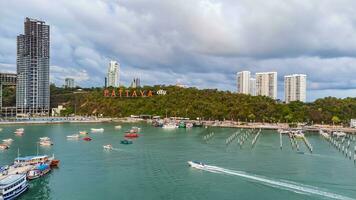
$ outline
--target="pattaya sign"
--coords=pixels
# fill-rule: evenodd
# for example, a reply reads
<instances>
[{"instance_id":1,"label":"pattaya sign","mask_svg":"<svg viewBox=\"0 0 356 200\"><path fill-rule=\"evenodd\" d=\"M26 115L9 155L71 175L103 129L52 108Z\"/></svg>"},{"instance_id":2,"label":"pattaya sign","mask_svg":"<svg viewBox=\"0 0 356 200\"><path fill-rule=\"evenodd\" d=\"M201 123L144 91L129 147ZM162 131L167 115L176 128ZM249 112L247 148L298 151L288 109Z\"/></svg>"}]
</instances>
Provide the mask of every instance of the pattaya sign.
<instances>
[{"instance_id":1,"label":"pattaya sign","mask_svg":"<svg viewBox=\"0 0 356 200\"><path fill-rule=\"evenodd\" d=\"M123 89L120 88L116 89L104 89L104 97L151 97L155 95L166 95L167 92L164 90L159 90L155 92L156 91L148 90L135 90Z\"/></svg>"}]
</instances>

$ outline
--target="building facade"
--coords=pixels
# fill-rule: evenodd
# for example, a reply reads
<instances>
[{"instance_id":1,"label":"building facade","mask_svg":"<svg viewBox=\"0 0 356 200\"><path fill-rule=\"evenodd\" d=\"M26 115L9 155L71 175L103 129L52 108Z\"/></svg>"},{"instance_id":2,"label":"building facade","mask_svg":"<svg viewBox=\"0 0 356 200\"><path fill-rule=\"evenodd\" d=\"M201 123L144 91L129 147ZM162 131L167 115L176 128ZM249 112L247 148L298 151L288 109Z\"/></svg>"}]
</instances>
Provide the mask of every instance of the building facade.
<instances>
[{"instance_id":1,"label":"building facade","mask_svg":"<svg viewBox=\"0 0 356 200\"><path fill-rule=\"evenodd\" d=\"M28 115L48 115L50 107L50 93L49 74L50 52L50 29L49 25L46 25L44 21L40 21L35 19L26 18L24 24L24 34L17 35L17 76L16 101L17 113Z\"/></svg>"},{"instance_id":2,"label":"building facade","mask_svg":"<svg viewBox=\"0 0 356 200\"><path fill-rule=\"evenodd\" d=\"M134 78L132 82L131 81L131 86L132 88L136 88L141 87L140 79L138 78Z\"/></svg>"},{"instance_id":3,"label":"building facade","mask_svg":"<svg viewBox=\"0 0 356 200\"><path fill-rule=\"evenodd\" d=\"M267 96L273 99L277 99L277 72L259 72L261 73L256 73L256 95Z\"/></svg>"},{"instance_id":4,"label":"building facade","mask_svg":"<svg viewBox=\"0 0 356 200\"><path fill-rule=\"evenodd\" d=\"M65 86L64 84L65 88L74 88L75 87L75 83L73 78L65 78Z\"/></svg>"},{"instance_id":5,"label":"building facade","mask_svg":"<svg viewBox=\"0 0 356 200\"><path fill-rule=\"evenodd\" d=\"M118 87L119 85L119 75L120 66L118 62L113 60L111 61L110 61L108 70L107 81L107 87Z\"/></svg>"},{"instance_id":6,"label":"building facade","mask_svg":"<svg viewBox=\"0 0 356 200\"><path fill-rule=\"evenodd\" d=\"M254 78L250 78L249 85L249 94L253 96L256 96L256 79Z\"/></svg>"},{"instance_id":7,"label":"building facade","mask_svg":"<svg viewBox=\"0 0 356 200\"><path fill-rule=\"evenodd\" d=\"M287 103L289 103L293 101L298 101L305 102L306 100L306 88L307 76L304 74L291 74L293 75L288 75L284 77L285 101Z\"/></svg>"},{"instance_id":8,"label":"building facade","mask_svg":"<svg viewBox=\"0 0 356 200\"><path fill-rule=\"evenodd\" d=\"M250 76L251 76L249 71L242 71L237 73L237 92L240 93L245 94L249 94L250 90L249 92L250 86L249 88L250 80Z\"/></svg>"}]
</instances>

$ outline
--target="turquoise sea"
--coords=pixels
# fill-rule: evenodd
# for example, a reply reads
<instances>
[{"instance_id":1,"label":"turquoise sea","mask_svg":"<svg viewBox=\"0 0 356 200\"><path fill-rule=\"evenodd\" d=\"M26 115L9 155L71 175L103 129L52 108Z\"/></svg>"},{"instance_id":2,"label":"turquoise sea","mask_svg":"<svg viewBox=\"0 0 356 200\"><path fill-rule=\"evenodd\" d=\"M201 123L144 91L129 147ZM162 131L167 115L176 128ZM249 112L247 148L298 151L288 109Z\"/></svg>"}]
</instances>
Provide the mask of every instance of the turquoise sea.
<instances>
[{"instance_id":1,"label":"turquoise sea","mask_svg":"<svg viewBox=\"0 0 356 200\"><path fill-rule=\"evenodd\" d=\"M51 147L39 147L40 154L54 155L61 160L60 167L44 177L30 182L30 188L20 199L24 200L43 199L63 199L86 200L95 199L160 200L178 199L191 200L203 200L262 199L356 199L356 168L354 163L333 147L318 134L306 134L307 138L314 148L314 153L309 153L304 144L300 142L301 154L292 149L288 137L283 135L283 150L279 145L280 141L279 134L273 131L263 131L254 148L250 147L254 134L240 147L235 139L230 145L225 145L225 140L237 131L242 132L247 130L224 128L202 128L167 130L156 128L144 123L140 124L122 124L123 128L119 130L113 129L116 124L107 123L103 124L65 124L43 125L16 125L1 126L0 139L13 138L14 142L9 150L0 151L0 165L10 164L17 155L18 147L22 156L36 155L36 143L39 137L49 136L55 144ZM93 138L92 142L67 140L65 136L74 134L81 130L88 130L101 127L106 130L102 133L90 133L89 136ZM125 131L133 126L137 126L142 128L140 137L131 145L124 145L120 144ZM196 160L204 162L214 170L199 170L188 167L187 161ZM25 128L25 136L19 137L14 135L14 130L21 127ZM112 144L115 150L107 151L102 148L106 144ZM203 137L212 132L216 133L207 143ZM356 144L352 142L352 150Z\"/></svg>"}]
</instances>

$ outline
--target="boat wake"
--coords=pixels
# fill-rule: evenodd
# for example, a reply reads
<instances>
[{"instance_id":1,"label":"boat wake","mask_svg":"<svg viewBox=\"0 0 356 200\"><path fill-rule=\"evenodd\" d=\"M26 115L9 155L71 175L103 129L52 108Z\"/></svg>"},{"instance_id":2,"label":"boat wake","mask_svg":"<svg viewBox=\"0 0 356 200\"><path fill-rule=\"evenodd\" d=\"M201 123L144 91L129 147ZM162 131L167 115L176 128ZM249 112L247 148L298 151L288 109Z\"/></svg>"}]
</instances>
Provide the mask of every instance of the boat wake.
<instances>
[{"instance_id":1,"label":"boat wake","mask_svg":"<svg viewBox=\"0 0 356 200\"><path fill-rule=\"evenodd\" d=\"M294 182L282 180L276 180L252 174L245 173L247 172L231 170L215 166L207 165L205 165L205 166L202 170L210 172L215 173L230 175L237 176L266 185L277 188L291 191L297 193L308 195L315 195L327 198L345 200L353 200L352 198L333 193L325 191L323 191L319 188Z\"/></svg>"}]
</instances>

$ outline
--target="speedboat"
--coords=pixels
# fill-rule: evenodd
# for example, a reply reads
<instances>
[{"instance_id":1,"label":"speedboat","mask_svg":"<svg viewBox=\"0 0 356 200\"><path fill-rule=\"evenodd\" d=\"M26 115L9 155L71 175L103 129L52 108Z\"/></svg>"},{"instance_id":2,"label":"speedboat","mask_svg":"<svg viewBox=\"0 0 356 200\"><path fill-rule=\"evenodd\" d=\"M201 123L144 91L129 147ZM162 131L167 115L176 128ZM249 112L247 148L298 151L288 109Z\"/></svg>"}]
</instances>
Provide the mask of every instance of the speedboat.
<instances>
[{"instance_id":1,"label":"speedboat","mask_svg":"<svg viewBox=\"0 0 356 200\"><path fill-rule=\"evenodd\" d=\"M85 131L79 131L79 134L82 135L87 135L89 133Z\"/></svg>"},{"instance_id":2,"label":"speedboat","mask_svg":"<svg viewBox=\"0 0 356 200\"><path fill-rule=\"evenodd\" d=\"M91 132L104 132L104 128L91 128Z\"/></svg>"},{"instance_id":3,"label":"speedboat","mask_svg":"<svg viewBox=\"0 0 356 200\"><path fill-rule=\"evenodd\" d=\"M78 134L73 134L75 135L70 135L66 136L68 140L69 139L79 139L80 135Z\"/></svg>"},{"instance_id":4,"label":"speedboat","mask_svg":"<svg viewBox=\"0 0 356 200\"><path fill-rule=\"evenodd\" d=\"M103 148L107 150L112 150L113 148L111 144L107 144L109 145L104 145Z\"/></svg>"},{"instance_id":5,"label":"speedboat","mask_svg":"<svg viewBox=\"0 0 356 200\"><path fill-rule=\"evenodd\" d=\"M0 150L5 150L9 148L10 147L6 144L0 144Z\"/></svg>"},{"instance_id":6,"label":"speedboat","mask_svg":"<svg viewBox=\"0 0 356 200\"><path fill-rule=\"evenodd\" d=\"M15 199L18 197L27 190L29 186L28 185L26 177L26 174L12 174L14 175L10 175L3 177L5 178L0 178L0 200L6 200Z\"/></svg>"},{"instance_id":7,"label":"speedboat","mask_svg":"<svg viewBox=\"0 0 356 200\"><path fill-rule=\"evenodd\" d=\"M121 140L120 143L123 144L130 144L134 143L130 140L124 139L126 140Z\"/></svg>"},{"instance_id":8,"label":"speedboat","mask_svg":"<svg viewBox=\"0 0 356 200\"><path fill-rule=\"evenodd\" d=\"M41 146L50 146L54 144L49 140L43 140L45 141L41 141L39 142Z\"/></svg>"},{"instance_id":9,"label":"speedboat","mask_svg":"<svg viewBox=\"0 0 356 200\"><path fill-rule=\"evenodd\" d=\"M82 139L86 141L90 141L93 140L89 137L86 137Z\"/></svg>"},{"instance_id":10,"label":"speedboat","mask_svg":"<svg viewBox=\"0 0 356 200\"><path fill-rule=\"evenodd\" d=\"M121 125L117 125L116 127L115 125L115 129L121 129L123 127Z\"/></svg>"},{"instance_id":11,"label":"speedboat","mask_svg":"<svg viewBox=\"0 0 356 200\"><path fill-rule=\"evenodd\" d=\"M196 161L188 161L188 165L193 168L200 169L204 169L206 167L204 163Z\"/></svg>"},{"instance_id":12,"label":"speedboat","mask_svg":"<svg viewBox=\"0 0 356 200\"><path fill-rule=\"evenodd\" d=\"M5 143L9 144L13 142L13 139L9 138L7 139L6 139L1 140Z\"/></svg>"}]
</instances>

